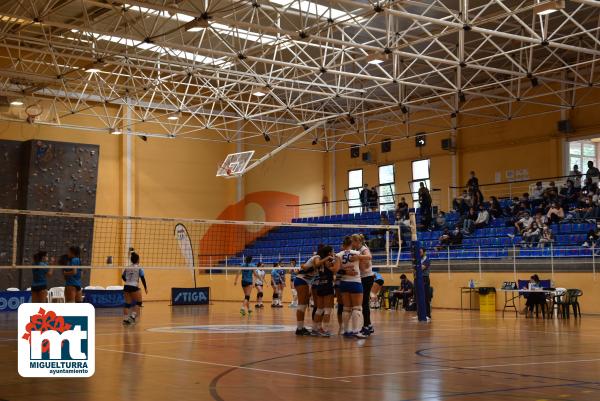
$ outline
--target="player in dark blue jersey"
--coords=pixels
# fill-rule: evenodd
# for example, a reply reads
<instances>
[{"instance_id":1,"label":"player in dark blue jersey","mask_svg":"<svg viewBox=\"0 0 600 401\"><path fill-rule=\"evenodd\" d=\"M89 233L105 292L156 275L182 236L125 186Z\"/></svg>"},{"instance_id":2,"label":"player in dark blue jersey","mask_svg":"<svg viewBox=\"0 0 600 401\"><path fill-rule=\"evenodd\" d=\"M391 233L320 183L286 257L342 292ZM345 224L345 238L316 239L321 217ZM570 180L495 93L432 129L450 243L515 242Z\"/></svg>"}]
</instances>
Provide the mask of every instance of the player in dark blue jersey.
<instances>
[{"instance_id":1,"label":"player in dark blue jersey","mask_svg":"<svg viewBox=\"0 0 600 401\"><path fill-rule=\"evenodd\" d=\"M330 337L329 324L334 302L334 279L336 271L333 265L333 250L331 246L323 246L319 253L322 258L327 260L318 267L318 285L317 285L314 298L315 298L316 310L314 318L314 326L311 333L313 335L325 337Z\"/></svg>"},{"instance_id":2,"label":"player in dark blue jersey","mask_svg":"<svg viewBox=\"0 0 600 401\"><path fill-rule=\"evenodd\" d=\"M82 269L76 267L81 266L80 255L82 250L77 246L71 246L68 251L68 265L70 268L63 269L63 274L65 278L65 301L68 303L82 303Z\"/></svg>"},{"instance_id":3,"label":"player in dark blue jersey","mask_svg":"<svg viewBox=\"0 0 600 401\"><path fill-rule=\"evenodd\" d=\"M33 256L33 265L41 267L32 269L32 282L31 287L32 303L43 303L47 302L47 278L52 274L52 270L48 268L48 259L47 252L43 251L40 251Z\"/></svg>"},{"instance_id":4,"label":"player in dark blue jersey","mask_svg":"<svg viewBox=\"0 0 600 401\"><path fill-rule=\"evenodd\" d=\"M244 316L252 312L249 305L250 297L253 285L253 274L255 266L252 262L252 256L246 256L241 270L237 272L234 281L234 285L237 285L238 279L241 272L242 278L241 284L244 294L244 298L242 306L240 310L241 315Z\"/></svg>"}]
</instances>

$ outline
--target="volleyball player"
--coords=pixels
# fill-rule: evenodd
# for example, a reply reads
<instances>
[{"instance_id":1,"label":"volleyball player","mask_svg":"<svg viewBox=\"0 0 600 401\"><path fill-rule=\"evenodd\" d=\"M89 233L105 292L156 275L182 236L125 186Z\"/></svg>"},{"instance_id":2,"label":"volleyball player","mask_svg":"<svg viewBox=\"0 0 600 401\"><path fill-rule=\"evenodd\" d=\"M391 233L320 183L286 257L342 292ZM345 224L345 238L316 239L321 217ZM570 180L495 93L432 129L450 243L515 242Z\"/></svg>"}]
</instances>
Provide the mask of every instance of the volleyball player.
<instances>
[{"instance_id":1,"label":"volleyball player","mask_svg":"<svg viewBox=\"0 0 600 401\"><path fill-rule=\"evenodd\" d=\"M69 248L67 256L68 258L68 265L72 268L63 269L63 273L65 280L65 302L70 303L82 303L82 269L76 267L81 265L80 257L81 249L77 246L73 246Z\"/></svg>"},{"instance_id":2,"label":"volleyball player","mask_svg":"<svg viewBox=\"0 0 600 401\"><path fill-rule=\"evenodd\" d=\"M340 279L340 290L342 297L343 310L342 317L343 333L344 337L355 337L360 339L368 337L360 330L363 325L362 307L363 301L363 289L360 274L359 259L360 253L352 249L353 239L348 236L344 238L342 246L342 251L336 254L334 266L334 270L343 270L344 272Z\"/></svg>"},{"instance_id":3,"label":"volleyball player","mask_svg":"<svg viewBox=\"0 0 600 401\"><path fill-rule=\"evenodd\" d=\"M139 286L139 282L141 281L146 294L148 293L144 270L139 266L140 256L135 252L131 252L130 258L131 266L125 268L122 274L122 279L124 282L124 298L125 302L123 310L123 324L128 325L135 323L141 306L142 306L142 295Z\"/></svg>"},{"instance_id":4,"label":"volleyball player","mask_svg":"<svg viewBox=\"0 0 600 401\"><path fill-rule=\"evenodd\" d=\"M279 262L275 262L271 271L271 285L273 290L273 294L271 307L275 308L282 307L280 300L280 296L281 282L282 278L281 275L281 271L279 268L280 264Z\"/></svg>"},{"instance_id":5,"label":"volleyball player","mask_svg":"<svg viewBox=\"0 0 600 401\"><path fill-rule=\"evenodd\" d=\"M372 287L370 295L371 299L371 307L374 308L379 308L380 306L378 300L378 296L384 284L384 280L382 275L378 272L374 272L374 280L373 287Z\"/></svg>"},{"instance_id":6,"label":"volleyball player","mask_svg":"<svg viewBox=\"0 0 600 401\"><path fill-rule=\"evenodd\" d=\"M374 273L372 269L372 255L368 247L362 234L354 234L351 236L352 242L352 248L360 253L358 257L359 261L361 280L363 291L362 310L364 321L364 326L361 331L364 335L368 336L374 333L374 329L371 322L370 315L370 299L371 291L374 281Z\"/></svg>"},{"instance_id":7,"label":"volleyball player","mask_svg":"<svg viewBox=\"0 0 600 401\"><path fill-rule=\"evenodd\" d=\"M304 327L305 312L309 303L310 295L310 288L315 280L317 274L317 270L324 261L332 259L325 254L322 259L321 254L317 254L310 257L305 263L301 265L294 281L294 285L298 294L298 304L296 313L297 323L296 335L305 336L311 335L311 332Z\"/></svg>"},{"instance_id":8,"label":"volleyball player","mask_svg":"<svg viewBox=\"0 0 600 401\"><path fill-rule=\"evenodd\" d=\"M292 296L292 300L289 306L290 307L297 307L298 303L298 297L297 292L294 285L294 281L299 270L297 267L297 263L296 259L292 259L290 262L291 269L290 272L290 285Z\"/></svg>"},{"instance_id":9,"label":"volleyball player","mask_svg":"<svg viewBox=\"0 0 600 401\"><path fill-rule=\"evenodd\" d=\"M33 257L33 265L41 267L32 269L32 275L31 294L33 303L40 303L47 302L47 279L52 274L52 270L43 266L48 266L48 259L47 252L43 251L38 251Z\"/></svg>"},{"instance_id":10,"label":"volleyball player","mask_svg":"<svg viewBox=\"0 0 600 401\"><path fill-rule=\"evenodd\" d=\"M252 256L246 256L243 264L242 262L242 267L248 269L241 269L242 281L241 283L244 295L244 299L240 313L243 316L252 312L249 306L250 297L252 289L253 283L253 270L248 268L256 266L252 262ZM240 270L236 274L234 281L234 285L236 285L240 274Z\"/></svg>"},{"instance_id":11,"label":"volleyball player","mask_svg":"<svg viewBox=\"0 0 600 401\"><path fill-rule=\"evenodd\" d=\"M253 273L254 285L257 291L257 303L254 308L264 308L263 301L263 288L266 272L262 269L263 265L260 261Z\"/></svg>"},{"instance_id":12,"label":"volleyball player","mask_svg":"<svg viewBox=\"0 0 600 401\"><path fill-rule=\"evenodd\" d=\"M316 308L314 319L315 324L310 334L325 337L330 337L329 324L334 302L334 277L336 269L333 265L333 250L331 246L324 246L319 253L321 257L325 255L328 260L322 263L318 270L318 284L314 295Z\"/></svg>"},{"instance_id":13,"label":"volleyball player","mask_svg":"<svg viewBox=\"0 0 600 401\"><path fill-rule=\"evenodd\" d=\"M286 285L286 272L284 268L283 270L283 262L279 260L278 278L279 276L278 293L278 298L277 307L281 308L283 307L283 303L284 292Z\"/></svg>"}]
</instances>

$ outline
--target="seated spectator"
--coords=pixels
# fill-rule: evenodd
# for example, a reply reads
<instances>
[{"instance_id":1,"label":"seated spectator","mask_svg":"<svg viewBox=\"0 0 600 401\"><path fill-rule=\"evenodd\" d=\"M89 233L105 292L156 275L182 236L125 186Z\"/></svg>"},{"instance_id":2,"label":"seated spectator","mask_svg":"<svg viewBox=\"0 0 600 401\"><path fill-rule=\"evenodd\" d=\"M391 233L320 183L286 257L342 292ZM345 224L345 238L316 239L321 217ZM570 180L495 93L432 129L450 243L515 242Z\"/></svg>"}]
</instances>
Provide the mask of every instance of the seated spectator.
<instances>
[{"instance_id":1,"label":"seated spectator","mask_svg":"<svg viewBox=\"0 0 600 401\"><path fill-rule=\"evenodd\" d=\"M450 234L451 239L450 240L450 246L453 247L460 247L462 244L463 238L463 234L458 225L457 225L453 231Z\"/></svg>"},{"instance_id":2,"label":"seated spectator","mask_svg":"<svg viewBox=\"0 0 600 401\"><path fill-rule=\"evenodd\" d=\"M515 229L518 234L522 234L525 231L530 227L534 220L527 211L523 211L519 216L520 216L516 222L514 224Z\"/></svg>"},{"instance_id":3,"label":"seated spectator","mask_svg":"<svg viewBox=\"0 0 600 401\"><path fill-rule=\"evenodd\" d=\"M551 181L548 187L544 190L543 195L544 201L548 204L557 201L559 197L559 193L554 181Z\"/></svg>"},{"instance_id":4,"label":"seated spectator","mask_svg":"<svg viewBox=\"0 0 600 401\"><path fill-rule=\"evenodd\" d=\"M463 230L462 230L465 235L469 235L473 232L474 228L475 221L477 220L477 216L478 216L473 207L471 207L468 213L463 218L463 224L462 226Z\"/></svg>"},{"instance_id":5,"label":"seated spectator","mask_svg":"<svg viewBox=\"0 0 600 401\"><path fill-rule=\"evenodd\" d=\"M575 218L584 220L587 219L593 219L595 222L595 218L599 216L599 210L597 206L593 201L593 197L588 195L589 196L583 196L578 199L577 205L572 211L575 217Z\"/></svg>"},{"instance_id":6,"label":"seated spectator","mask_svg":"<svg viewBox=\"0 0 600 401\"><path fill-rule=\"evenodd\" d=\"M584 247L596 247L600 244L598 242L600 239L600 221L599 221L594 229L588 231L586 241L581 245Z\"/></svg>"},{"instance_id":7,"label":"seated spectator","mask_svg":"<svg viewBox=\"0 0 600 401\"><path fill-rule=\"evenodd\" d=\"M531 207L532 206L530 198L529 193L526 192L525 194L524 192L520 200L520 201L524 208L529 210Z\"/></svg>"},{"instance_id":8,"label":"seated spectator","mask_svg":"<svg viewBox=\"0 0 600 401\"><path fill-rule=\"evenodd\" d=\"M584 185L581 189L582 194L587 195L596 193L598 188L597 184L590 177L586 177L585 182L584 180Z\"/></svg>"},{"instance_id":9,"label":"seated spectator","mask_svg":"<svg viewBox=\"0 0 600 401\"><path fill-rule=\"evenodd\" d=\"M579 192L575 186L573 181L570 179L566 181L566 186L560 190L560 195L564 202L564 205L567 206L576 202L579 196Z\"/></svg>"},{"instance_id":10,"label":"seated spectator","mask_svg":"<svg viewBox=\"0 0 600 401\"><path fill-rule=\"evenodd\" d=\"M540 239L542 233L540 228L535 221L522 233L522 245L525 247L532 247L537 245Z\"/></svg>"},{"instance_id":11,"label":"seated spectator","mask_svg":"<svg viewBox=\"0 0 600 401\"><path fill-rule=\"evenodd\" d=\"M541 210L537 210L534 218L534 222L541 228L542 227L548 223L548 219L546 215L543 214Z\"/></svg>"},{"instance_id":12,"label":"seated spectator","mask_svg":"<svg viewBox=\"0 0 600 401\"><path fill-rule=\"evenodd\" d=\"M552 231L548 225L544 224L542 229L542 233L540 238L538 247L543 248L550 244L554 242L554 237Z\"/></svg>"},{"instance_id":13,"label":"seated spectator","mask_svg":"<svg viewBox=\"0 0 600 401\"><path fill-rule=\"evenodd\" d=\"M510 204L507 208L506 211L506 215L515 217L519 215L523 209L520 201L518 197L513 197L513 198Z\"/></svg>"},{"instance_id":14,"label":"seated spectator","mask_svg":"<svg viewBox=\"0 0 600 401\"><path fill-rule=\"evenodd\" d=\"M540 182L539 180L537 183L536 181L536 185L532 191L531 198L533 200L542 200L543 198L543 193L544 191L541 180Z\"/></svg>"},{"instance_id":15,"label":"seated spectator","mask_svg":"<svg viewBox=\"0 0 600 401\"><path fill-rule=\"evenodd\" d=\"M445 214L443 211L439 211L435 219L434 225L435 223L435 228L439 230L447 228L446 227L446 219Z\"/></svg>"},{"instance_id":16,"label":"seated spectator","mask_svg":"<svg viewBox=\"0 0 600 401\"><path fill-rule=\"evenodd\" d=\"M490 197L490 201L489 212L491 217L495 219L503 216L503 213L502 208L496 196L492 196Z\"/></svg>"},{"instance_id":17,"label":"seated spectator","mask_svg":"<svg viewBox=\"0 0 600 401\"><path fill-rule=\"evenodd\" d=\"M553 202L547 213L547 217L549 221L551 224L558 223L563 219L564 219L565 215L563 208L557 202Z\"/></svg>"},{"instance_id":18,"label":"seated spectator","mask_svg":"<svg viewBox=\"0 0 600 401\"><path fill-rule=\"evenodd\" d=\"M463 192L461 196L453 200L453 209L461 215L461 216L467 213L469 208L472 204L471 199L471 197L467 191L468 190L463 190Z\"/></svg>"},{"instance_id":19,"label":"seated spectator","mask_svg":"<svg viewBox=\"0 0 600 401\"><path fill-rule=\"evenodd\" d=\"M406 202L405 197L402 197L396 208L395 213L396 222L397 221L401 221L408 220L409 218L409 208L407 203Z\"/></svg>"},{"instance_id":20,"label":"seated spectator","mask_svg":"<svg viewBox=\"0 0 600 401\"><path fill-rule=\"evenodd\" d=\"M481 228L485 227L488 225L490 217L489 213L485 208L483 204L479 204L479 211L476 219L474 223L474 227L478 229Z\"/></svg>"},{"instance_id":21,"label":"seated spectator","mask_svg":"<svg viewBox=\"0 0 600 401\"><path fill-rule=\"evenodd\" d=\"M396 308L399 300L402 299L402 308L405 310L409 310L414 290L414 286L412 282L408 280L406 274L401 274L400 278L401 280L400 285L398 290L392 292L389 300L390 308Z\"/></svg>"},{"instance_id":22,"label":"seated spectator","mask_svg":"<svg viewBox=\"0 0 600 401\"><path fill-rule=\"evenodd\" d=\"M439 242L437 247L435 248L438 250L442 250L447 248L451 245L451 241L452 237L449 229L445 228L443 231L442 235L440 236L438 240Z\"/></svg>"},{"instance_id":23,"label":"seated spectator","mask_svg":"<svg viewBox=\"0 0 600 401\"><path fill-rule=\"evenodd\" d=\"M582 180L582 174L580 170L579 169L578 165L574 165L572 170L571 170L569 174L571 178L574 182L575 187L577 188L581 188Z\"/></svg>"},{"instance_id":24,"label":"seated spectator","mask_svg":"<svg viewBox=\"0 0 600 401\"><path fill-rule=\"evenodd\" d=\"M586 178L595 178L600 177L600 171L594 165L593 160L592 162L591 160L587 162L588 169L586 173Z\"/></svg>"}]
</instances>

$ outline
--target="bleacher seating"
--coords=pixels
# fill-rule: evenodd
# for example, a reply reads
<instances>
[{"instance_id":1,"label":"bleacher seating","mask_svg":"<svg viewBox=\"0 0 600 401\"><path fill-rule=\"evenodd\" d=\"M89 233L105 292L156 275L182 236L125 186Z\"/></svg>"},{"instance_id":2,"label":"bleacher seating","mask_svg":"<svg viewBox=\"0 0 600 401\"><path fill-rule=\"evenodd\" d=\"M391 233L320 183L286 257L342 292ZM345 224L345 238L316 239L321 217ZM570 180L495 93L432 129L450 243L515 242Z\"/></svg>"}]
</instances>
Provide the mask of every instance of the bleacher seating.
<instances>
[{"instance_id":1,"label":"bleacher seating","mask_svg":"<svg viewBox=\"0 0 600 401\"><path fill-rule=\"evenodd\" d=\"M592 257L592 250L580 246L585 240L587 232L595 226L593 223L573 223L553 224L551 228L555 236L554 249L546 248L522 248L518 246L521 240L520 236L509 238L514 231L513 227L509 226L506 218L499 218L490 221L488 227L475 230L471 235L465 236L461 247L449 249L436 250L442 230L418 232L418 237L424 247L429 250L429 255L432 260L457 259L501 259L515 256L519 258L542 258L551 256L561 258ZM341 228L323 229L316 227L303 227L285 226L273 230L258 239L228 261L231 264L241 263L244 256L251 255L268 264L281 260L288 261L293 258L303 260L308 257L315 251L318 244L329 244L337 247L341 242L343 237L358 231L351 228ZM381 224L381 214L377 212L367 212L363 213L299 218L291 220L293 223L371 225ZM457 212L448 212L446 216L447 226L451 227L457 223L460 217ZM403 249L400 256L401 262L412 259L408 249ZM386 215L390 224L395 224L394 212L381 212ZM374 258L380 262L385 258L385 254L374 252ZM392 249L392 259L397 258L398 247ZM369 237L372 230L362 228L362 233Z\"/></svg>"}]
</instances>

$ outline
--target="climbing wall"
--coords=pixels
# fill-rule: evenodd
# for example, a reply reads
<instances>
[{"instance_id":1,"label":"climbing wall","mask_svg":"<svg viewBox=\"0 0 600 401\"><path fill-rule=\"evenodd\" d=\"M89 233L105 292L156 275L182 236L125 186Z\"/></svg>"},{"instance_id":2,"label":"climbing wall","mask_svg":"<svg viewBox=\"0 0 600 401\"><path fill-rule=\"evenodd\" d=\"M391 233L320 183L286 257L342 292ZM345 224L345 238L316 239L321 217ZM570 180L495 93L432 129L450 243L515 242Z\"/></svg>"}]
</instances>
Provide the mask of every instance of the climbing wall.
<instances>
[{"instance_id":1,"label":"climbing wall","mask_svg":"<svg viewBox=\"0 0 600 401\"><path fill-rule=\"evenodd\" d=\"M0 143L0 208L7 209L19 209L18 191L22 157L22 143L17 141L10 141L2 140ZM13 238L14 217L2 214L0 217L0 265L5 266L12 264ZM3 287L12 287L18 285L18 279L19 275L13 270L0 270L0 290Z\"/></svg>"},{"instance_id":2,"label":"climbing wall","mask_svg":"<svg viewBox=\"0 0 600 401\"><path fill-rule=\"evenodd\" d=\"M16 194L16 202L11 204L10 208L41 211L65 212L93 214L95 210L99 149L98 145L92 145L36 140L19 143L19 150L11 161L11 167L6 167L6 172L0 169L0 181L8 181L15 169L18 174L17 187L12 195L1 189L0 200L10 199ZM58 259L60 255L65 254L70 246L79 246L82 250L82 264L89 264L92 250L93 228L93 221L88 219L56 217L23 216L19 217L18 249L18 264L28 265L32 263L32 255L39 250L47 251L50 257ZM31 271L19 271L17 280L20 285L14 285L14 277L10 276L8 282L0 276L0 287L15 286L25 288L29 286L31 278ZM49 285L62 285L63 281L62 275L56 272ZM16 145L3 142L0 151ZM85 275L85 281L89 283L89 275Z\"/></svg>"}]
</instances>

